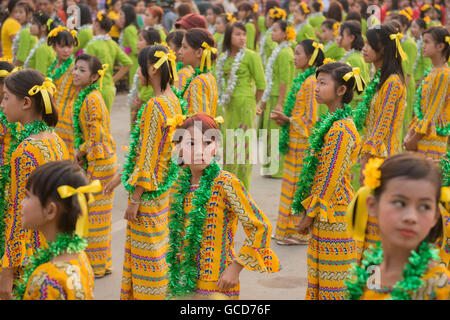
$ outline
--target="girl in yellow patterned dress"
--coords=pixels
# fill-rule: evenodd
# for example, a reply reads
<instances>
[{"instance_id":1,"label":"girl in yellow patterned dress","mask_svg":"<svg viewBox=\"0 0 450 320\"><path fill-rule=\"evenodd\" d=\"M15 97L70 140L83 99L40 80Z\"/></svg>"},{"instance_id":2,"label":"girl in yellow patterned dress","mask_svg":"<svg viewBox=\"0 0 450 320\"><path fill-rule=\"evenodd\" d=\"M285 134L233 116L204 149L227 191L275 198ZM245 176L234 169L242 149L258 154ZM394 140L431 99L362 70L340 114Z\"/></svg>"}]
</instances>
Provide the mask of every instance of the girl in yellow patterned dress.
<instances>
[{"instance_id":1,"label":"girl in yellow patterned dress","mask_svg":"<svg viewBox=\"0 0 450 320\"><path fill-rule=\"evenodd\" d=\"M229 172L222 170L214 160L218 139L220 132L213 118L205 114L198 114L189 118L182 123L175 139L178 153L184 168L171 192L169 224L170 236L167 260L169 267L169 297L177 298L193 294L194 298L205 299L217 296L227 299L238 299L240 291L239 282L239 275L244 266L247 270L271 273L281 270L278 258L270 248L271 225L268 219L252 199L239 179ZM234 250L234 244L238 221L241 223L247 238L237 254Z\"/></svg>"},{"instance_id":2,"label":"girl in yellow patterned dress","mask_svg":"<svg viewBox=\"0 0 450 320\"><path fill-rule=\"evenodd\" d=\"M56 58L47 70L47 77L51 78L55 85L57 90L54 96L59 113L58 118L58 123L54 131L63 139L69 151L70 159L74 159L73 132L73 119L72 112L73 104L80 90L73 84L74 55L73 55L74 47L78 45L78 40L76 36L76 32L61 26L52 30L47 37L47 44L52 47L56 54Z\"/></svg>"},{"instance_id":3,"label":"girl in yellow patterned dress","mask_svg":"<svg viewBox=\"0 0 450 320\"><path fill-rule=\"evenodd\" d=\"M2 109L0 109L0 167L4 165L4 160L7 155L8 150L11 140L11 126L17 126L14 124L10 124L7 120L4 114ZM4 78L13 70L13 66L11 63L4 61L0 61L0 101L2 101L4 96L3 92L3 88Z\"/></svg>"},{"instance_id":4,"label":"girl in yellow patterned dress","mask_svg":"<svg viewBox=\"0 0 450 320\"><path fill-rule=\"evenodd\" d=\"M442 219L439 209L439 200L441 196L441 174L437 166L433 162L418 155L410 154L400 154L391 157L384 161L380 159L371 159L366 166L366 175L365 184L372 192L366 199L367 209L365 214L376 216L379 223L381 242L366 252L361 266L357 266L352 270L350 279L347 283L348 298L356 300L450 300L450 272L443 266L439 264L438 249L434 248L434 242L442 236L443 226Z\"/></svg>"},{"instance_id":5,"label":"girl in yellow patterned dress","mask_svg":"<svg viewBox=\"0 0 450 320\"><path fill-rule=\"evenodd\" d=\"M448 61L450 53L450 33L444 27L432 27L424 32L423 39L424 37L422 50L424 57L430 57L433 67L430 71L425 73L425 77L418 91L418 95L414 110L415 116L405 139L404 145L406 150L415 151L428 157L438 160L444 156L447 150L448 138L450 131L450 69L448 65Z\"/></svg>"},{"instance_id":6,"label":"girl in yellow patterned dress","mask_svg":"<svg viewBox=\"0 0 450 320\"><path fill-rule=\"evenodd\" d=\"M350 170L354 164L359 153L361 141L357 130L352 118L352 108L348 105L353 97L353 87L361 92L364 88L356 84L361 81L357 72L344 62L324 64L316 72L317 83L315 91L317 103L327 105L330 111L327 115L316 123L310 137L310 153L304 162L304 166L301 173L292 207L293 213L305 213L298 227L298 232L302 234L311 234L307 253L308 285L305 299L312 300L339 300L344 298L345 290L344 282L352 263L356 262L356 248L355 243L347 229L347 225L345 221L345 211L353 196L354 192L350 182Z\"/></svg>"},{"instance_id":7,"label":"girl in yellow patterned dress","mask_svg":"<svg viewBox=\"0 0 450 320\"><path fill-rule=\"evenodd\" d=\"M82 205L77 198L78 194L75 190L81 193L81 197L87 198L89 192L102 187L95 183L89 186L85 175L79 166L70 161L52 161L41 166L32 173L26 184L26 197L23 201L22 213L23 217L22 221L24 228L41 232L50 247L63 249L58 255L52 254L44 260L35 254L37 261L29 262L26 268L33 273L23 276L16 284L18 285L15 291L19 299L28 300L92 300L94 291L94 275L88 259L83 249L88 245L85 240L74 234L77 224L77 220L82 213ZM41 248L42 251L46 252L48 248Z\"/></svg>"},{"instance_id":8,"label":"girl in yellow patterned dress","mask_svg":"<svg viewBox=\"0 0 450 320\"><path fill-rule=\"evenodd\" d=\"M79 93L73 105L73 115L75 160L85 169L88 181L100 180L103 187L115 176L117 169L116 147L111 134L109 113L96 82L100 79L100 85L102 80L101 74L105 72L100 61L97 57L81 53L76 59L73 74L73 84L79 88ZM89 218L88 229L85 235L88 245L86 252L96 277L101 277L112 272L111 241L111 231L113 200L113 193L105 195L99 192L94 194L94 201L89 204Z\"/></svg>"},{"instance_id":9,"label":"girl in yellow patterned dress","mask_svg":"<svg viewBox=\"0 0 450 320\"><path fill-rule=\"evenodd\" d=\"M155 45L144 48L140 53L138 59L140 67L139 72L142 85L152 85L156 96L152 98L140 109L131 137L130 149L123 172L111 181L105 188L104 193L108 194L119 184L121 180L129 194L129 202L124 218L128 220L127 226L121 292L121 299L125 300L140 299L162 299L166 298L167 274L166 256L168 245L168 222L169 188L173 182L178 171L177 165L171 162L172 143L171 136L171 128L175 125L168 120L182 114L180 103L170 87L173 82L175 63L167 48L161 45Z\"/></svg>"},{"instance_id":10,"label":"girl in yellow patterned dress","mask_svg":"<svg viewBox=\"0 0 450 320\"><path fill-rule=\"evenodd\" d=\"M218 91L215 77L210 71L212 64L217 56L217 50L215 47L215 42L211 34L206 30L198 28L193 28L186 33L183 39L181 48L179 52L180 57L184 65L190 65L195 69L195 73L189 78L180 93L187 103L188 114L206 113L215 118L217 107Z\"/></svg>"},{"instance_id":11,"label":"girl in yellow patterned dress","mask_svg":"<svg viewBox=\"0 0 450 320\"><path fill-rule=\"evenodd\" d=\"M37 231L23 230L21 213L22 201L25 196L25 184L34 169L50 161L65 160L69 157L67 149L63 141L57 134L53 133L50 127L54 127L58 120L58 112L52 96L55 89L54 85L39 72L32 69L26 69L7 76L4 81L4 98L1 105L8 121L12 123L19 122L23 127L14 144L11 144L6 163L2 168L2 180L0 186L0 210L5 227L0 232L1 267L0 284L0 299L10 299L13 286L13 279L18 277L27 257L31 256L35 250L45 244L45 239Z\"/></svg>"},{"instance_id":12,"label":"girl in yellow patterned dress","mask_svg":"<svg viewBox=\"0 0 450 320\"><path fill-rule=\"evenodd\" d=\"M177 30L170 33L169 34L166 39L168 45L175 53L177 57L178 83L175 84L178 91L182 90L186 84L187 80L194 74L194 69L189 65L184 65L180 58L179 51L182 45L182 41L186 32L185 30Z\"/></svg>"},{"instance_id":13,"label":"girl in yellow patterned dress","mask_svg":"<svg viewBox=\"0 0 450 320\"><path fill-rule=\"evenodd\" d=\"M300 220L299 216L291 215L291 206L295 193L297 184L300 177L300 173L303 167L303 160L307 154L309 133L315 123L318 119L318 105L315 96L316 81L315 70L323 64L324 56L324 52L320 49L315 49L313 46L314 40L304 40L296 46L294 58L296 68L302 70L294 81L283 111L275 110L272 111L271 119L275 120L282 128L280 135L280 151L286 154L283 172L282 185L276 230L274 237L279 245L291 245L308 243L307 237L298 233L296 226ZM312 57L315 51L317 56Z\"/></svg>"}]
</instances>

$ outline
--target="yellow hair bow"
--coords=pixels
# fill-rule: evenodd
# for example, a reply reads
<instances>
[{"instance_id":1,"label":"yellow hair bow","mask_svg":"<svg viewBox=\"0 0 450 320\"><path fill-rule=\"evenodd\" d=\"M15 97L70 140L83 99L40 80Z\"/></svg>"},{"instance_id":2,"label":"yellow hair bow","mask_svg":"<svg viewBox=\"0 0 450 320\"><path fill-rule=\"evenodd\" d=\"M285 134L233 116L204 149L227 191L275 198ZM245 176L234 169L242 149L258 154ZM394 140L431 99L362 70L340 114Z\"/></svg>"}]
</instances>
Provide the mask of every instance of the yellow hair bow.
<instances>
[{"instance_id":1,"label":"yellow hair bow","mask_svg":"<svg viewBox=\"0 0 450 320\"><path fill-rule=\"evenodd\" d=\"M208 43L204 42L202 44L203 49L204 48L201 59L200 70L204 71L203 70L205 62L206 60L207 70L209 70L211 69L211 57L212 53L216 54L217 53L217 49L208 45Z\"/></svg>"},{"instance_id":2,"label":"yellow hair bow","mask_svg":"<svg viewBox=\"0 0 450 320\"><path fill-rule=\"evenodd\" d=\"M405 16L410 22L412 19L412 18L410 14L405 10L401 10L400 12L399 10L399 14Z\"/></svg>"},{"instance_id":3,"label":"yellow hair bow","mask_svg":"<svg viewBox=\"0 0 450 320\"><path fill-rule=\"evenodd\" d=\"M102 69L98 70L98 74L100 75L100 90L102 89L102 85L104 76L107 69L109 68L109 64L103 64L102 67Z\"/></svg>"},{"instance_id":4,"label":"yellow hair bow","mask_svg":"<svg viewBox=\"0 0 450 320\"><path fill-rule=\"evenodd\" d=\"M358 91L362 92L364 89L363 85L364 81L361 77L360 74L360 68L356 67L357 68L353 68L352 71L349 72L344 75L343 78L346 82L352 77L356 78L355 79L355 83L357 87Z\"/></svg>"},{"instance_id":5,"label":"yellow hair bow","mask_svg":"<svg viewBox=\"0 0 450 320\"><path fill-rule=\"evenodd\" d=\"M434 4L434 8L435 8L441 11L442 10L440 5L436 4Z\"/></svg>"},{"instance_id":6,"label":"yellow hair bow","mask_svg":"<svg viewBox=\"0 0 450 320\"><path fill-rule=\"evenodd\" d=\"M303 2L300 2L300 5L302 9L305 14L309 13L310 11L307 4Z\"/></svg>"},{"instance_id":7,"label":"yellow hair bow","mask_svg":"<svg viewBox=\"0 0 450 320\"><path fill-rule=\"evenodd\" d=\"M75 30L70 30L70 32L73 38L76 39L77 37L77 31Z\"/></svg>"},{"instance_id":8,"label":"yellow hair bow","mask_svg":"<svg viewBox=\"0 0 450 320\"><path fill-rule=\"evenodd\" d=\"M173 80L176 82L178 81L178 75L176 69L176 56L173 52L172 50L169 50L168 54L163 51L156 51L154 55L154 56L159 58L159 59L153 66L157 69L159 69L164 62L167 62L169 67L172 71Z\"/></svg>"},{"instance_id":9,"label":"yellow hair bow","mask_svg":"<svg viewBox=\"0 0 450 320\"><path fill-rule=\"evenodd\" d=\"M76 189L70 186L66 185L61 186L57 188L58 193L62 199L70 197L76 194L79 202L82 214L80 218L78 219L76 227L76 233L82 236L86 236L88 229L88 204L95 200L94 199L91 193L97 193L102 191L102 186L99 180L95 180L88 185L77 188ZM85 194L89 192L89 202L87 202Z\"/></svg>"},{"instance_id":10,"label":"yellow hair bow","mask_svg":"<svg viewBox=\"0 0 450 320\"><path fill-rule=\"evenodd\" d=\"M450 36L446 36L445 39L445 40L450 46Z\"/></svg>"},{"instance_id":11,"label":"yellow hair bow","mask_svg":"<svg viewBox=\"0 0 450 320\"><path fill-rule=\"evenodd\" d=\"M36 85L31 88L28 92L29 95L32 96L38 93L40 91L44 102L45 109L45 113L47 114L51 114L52 113L52 109L51 102L49 94L54 94L56 91L56 86L55 86L50 78L46 78L42 84L43 85Z\"/></svg>"},{"instance_id":12,"label":"yellow hair bow","mask_svg":"<svg viewBox=\"0 0 450 320\"><path fill-rule=\"evenodd\" d=\"M334 36L337 36L338 34L339 29L340 25L340 24L341 23L337 22L333 24L334 34Z\"/></svg>"},{"instance_id":13,"label":"yellow hair bow","mask_svg":"<svg viewBox=\"0 0 450 320\"><path fill-rule=\"evenodd\" d=\"M325 58L323 62L323 64L331 63L335 62L335 60L331 58Z\"/></svg>"},{"instance_id":14,"label":"yellow hair bow","mask_svg":"<svg viewBox=\"0 0 450 320\"><path fill-rule=\"evenodd\" d=\"M313 41L312 45L315 49L308 63L311 67L314 63L320 50L324 51L324 47L323 44Z\"/></svg>"},{"instance_id":15,"label":"yellow hair bow","mask_svg":"<svg viewBox=\"0 0 450 320\"><path fill-rule=\"evenodd\" d=\"M3 78L8 76L16 72L21 70L23 68L21 67L16 67L10 72L9 72L6 70L0 70L0 77Z\"/></svg>"},{"instance_id":16,"label":"yellow hair bow","mask_svg":"<svg viewBox=\"0 0 450 320\"><path fill-rule=\"evenodd\" d=\"M269 10L269 17L273 19L285 19L286 17L286 12L282 9L276 7Z\"/></svg>"},{"instance_id":17,"label":"yellow hair bow","mask_svg":"<svg viewBox=\"0 0 450 320\"><path fill-rule=\"evenodd\" d=\"M397 50L400 55L402 60L407 60L407 58L406 54L403 49L400 41L403 37L402 33L399 33L395 34L390 34L389 38L392 40L394 40L396 43ZM397 56L397 51L396 53L396 58Z\"/></svg>"},{"instance_id":18,"label":"yellow hair bow","mask_svg":"<svg viewBox=\"0 0 450 320\"><path fill-rule=\"evenodd\" d=\"M253 6L253 12L258 12L259 11L259 7L258 3L254 3Z\"/></svg>"},{"instance_id":19,"label":"yellow hair bow","mask_svg":"<svg viewBox=\"0 0 450 320\"><path fill-rule=\"evenodd\" d=\"M421 11L425 11L429 9L430 7L430 5L426 4L421 7Z\"/></svg>"},{"instance_id":20,"label":"yellow hair bow","mask_svg":"<svg viewBox=\"0 0 450 320\"><path fill-rule=\"evenodd\" d=\"M226 17L228 22L232 23L236 22L236 18L234 17L233 16L231 13L226 13Z\"/></svg>"},{"instance_id":21,"label":"yellow hair bow","mask_svg":"<svg viewBox=\"0 0 450 320\"><path fill-rule=\"evenodd\" d=\"M98 21L102 21L103 20L103 16L104 12L103 11L99 11L97 14L97 19Z\"/></svg>"},{"instance_id":22,"label":"yellow hair bow","mask_svg":"<svg viewBox=\"0 0 450 320\"><path fill-rule=\"evenodd\" d=\"M370 195L372 191L370 187L364 186L359 189L348 206L346 212L345 221L346 219L347 227L349 232L356 241L364 241L368 217L368 212L366 204L366 198Z\"/></svg>"}]
</instances>

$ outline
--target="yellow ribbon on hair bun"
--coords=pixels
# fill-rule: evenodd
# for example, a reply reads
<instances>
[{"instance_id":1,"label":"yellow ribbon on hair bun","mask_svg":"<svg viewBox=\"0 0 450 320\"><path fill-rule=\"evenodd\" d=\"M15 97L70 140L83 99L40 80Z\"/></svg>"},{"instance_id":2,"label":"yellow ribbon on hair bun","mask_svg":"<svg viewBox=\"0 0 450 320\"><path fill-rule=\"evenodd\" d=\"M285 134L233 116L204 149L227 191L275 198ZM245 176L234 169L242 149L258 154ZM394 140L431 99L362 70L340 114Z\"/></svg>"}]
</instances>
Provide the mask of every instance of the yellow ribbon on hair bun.
<instances>
[{"instance_id":1,"label":"yellow ribbon on hair bun","mask_svg":"<svg viewBox=\"0 0 450 320\"><path fill-rule=\"evenodd\" d=\"M358 91L362 92L364 89L364 85L363 87L364 80L361 78L360 73L360 68L356 67L357 68L353 68L352 71L349 72L344 75L343 78L347 83L349 79L353 77L355 78L355 83L357 87Z\"/></svg>"},{"instance_id":2,"label":"yellow ribbon on hair bun","mask_svg":"<svg viewBox=\"0 0 450 320\"><path fill-rule=\"evenodd\" d=\"M8 76L16 72L21 70L22 69L21 65L20 67L16 67L10 72L9 72L6 70L0 70L0 78L3 78Z\"/></svg>"},{"instance_id":3,"label":"yellow ribbon on hair bun","mask_svg":"<svg viewBox=\"0 0 450 320\"><path fill-rule=\"evenodd\" d=\"M171 71L173 80L176 82L178 81L178 74L176 70L176 56L173 51L169 49L169 50L168 54L163 51L156 51L154 55L156 57L160 59L153 65L155 69L159 69L164 62L167 62L169 67Z\"/></svg>"},{"instance_id":4,"label":"yellow ribbon on hair bun","mask_svg":"<svg viewBox=\"0 0 450 320\"><path fill-rule=\"evenodd\" d=\"M321 51L324 52L324 47L322 43L319 43L315 41L312 44L312 45L315 49L308 63L311 67L313 65L318 55L319 51L319 50L323 50Z\"/></svg>"},{"instance_id":5,"label":"yellow ribbon on hair bun","mask_svg":"<svg viewBox=\"0 0 450 320\"><path fill-rule=\"evenodd\" d=\"M209 44L205 42L203 42L202 45L203 49L204 47L201 59L200 70L203 71L205 63L206 60L207 71L211 69L211 56L214 52L215 55L217 53L217 49L213 47L209 46Z\"/></svg>"},{"instance_id":6,"label":"yellow ribbon on hair bun","mask_svg":"<svg viewBox=\"0 0 450 320\"><path fill-rule=\"evenodd\" d=\"M49 94L53 95L56 91L56 86L55 86L50 78L46 78L42 84L43 85L36 85L31 88L28 92L29 95L32 96L38 93L40 91L44 102L45 110L45 114L52 114L52 107L50 98Z\"/></svg>"},{"instance_id":7,"label":"yellow ribbon on hair bun","mask_svg":"<svg viewBox=\"0 0 450 320\"><path fill-rule=\"evenodd\" d=\"M99 81L100 79L100 90L102 89L102 85L104 76L106 71L109 67L109 64L103 64L102 67L102 69L98 70L98 74L100 75Z\"/></svg>"},{"instance_id":8,"label":"yellow ribbon on hair bun","mask_svg":"<svg viewBox=\"0 0 450 320\"><path fill-rule=\"evenodd\" d=\"M395 41L398 53L400 54L402 60L407 60L407 58L406 54L403 49L400 41L403 37L403 34L401 33L397 33L395 34L390 34L389 38ZM396 53L396 58L397 56L397 51Z\"/></svg>"},{"instance_id":9,"label":"yellow ribbon on hair bun","mask_svg":"<svg viewBox=\"0 0 450 320\"><path fill-rule=\"evenodd\" d=\"M333 25L333 30L334 30L333 32L334 36L338 36L338 32L339 30L340 24L339 22L335 22Z\"/></svg>"}]
</instances>

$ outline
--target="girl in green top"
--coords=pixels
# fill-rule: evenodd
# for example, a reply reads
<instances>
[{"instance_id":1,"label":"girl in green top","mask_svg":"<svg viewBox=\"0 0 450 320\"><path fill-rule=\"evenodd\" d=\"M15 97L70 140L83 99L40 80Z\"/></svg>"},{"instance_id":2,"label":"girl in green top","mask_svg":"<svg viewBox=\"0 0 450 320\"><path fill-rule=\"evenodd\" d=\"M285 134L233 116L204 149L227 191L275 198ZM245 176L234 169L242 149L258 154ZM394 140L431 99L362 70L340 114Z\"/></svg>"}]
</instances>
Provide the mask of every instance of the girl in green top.
<instances>
[{"instance_id":1,"label":"girl in green top","mask_svg":"<svg viewBox=\"0 0 450 320\"><path fill-rule=\"evenodd\" d=\"M219 53L222 52L223 37L227 26L230 22L234 22L237 20L229 13L222 13L216 20L215 28L215 32L213 35L216 45L217 48Z\"/></svg>"},{"instance_id":2,"label":"girl in green top","mask_svg":"<svg viewBox=\"0 0 450 320\"><path fill-rule=\"evenodd\" d=\"M104 75L101 91L104 101L109 111L112 107L116 91L114 84L124 76L127 74L133 63L131 59L128 56L108 34L113 24L112 20L108 18L104 11L100 11L93 25L94 38L86 45L86 53L97 56L101 60L102 64L108 64L108 68ZM117 60L121 65L119 71L113 76L113 66Z\"/></svg>"},{"instance_id":3,"label":"girl in green top","mask_svg":"<svg viewBox=\"0 0 450 320\"><path fill-rule=\"evenodd\" d=\"M160 36L163 42L165 42L167 34L166 30L165 29L162 25L162 21L163 15L164 13L162 8L156 6L152 6L148 8L147 8L145 12L145 17L144 21L145 27L152 27L158 30L160 34Z\"/></svg>"},{"instance_id":4,"label":"girl in green top","mask_svg":"<svg viewBox=\"0 0 450 320\"><path fill-rule=\"evenodd\" d=\"M337 45L336 38L338 35L339 27L340 23L333 19L326 19L322 24L321 28L322 32L320 38L324 45L324 52L326 58L330 58L338 62L344 55L346 51L342 48Z\"/></svg>"},{"instance_id":5,"label":"girl in green top","mask_svg":"<svg viewBox=\"0 0 450 320\"><path fill-rule=\"evenodd\" d=\"M92 21L92 17L89 8L85 5L79 4L78 6L80 9L80 28L78 28L78 42L79 40L78 46L74 47L74 52L76 56L82 54L85 49L88 42L93 38Z\"/></svg>"},{"instance_id":6,"label":"girl in green top","mask_svg":"<svg viewBox=\"0 0 450 320\"><path fill-rule=\"evenodd\" d=\"M309 15L308 20L309 24L314 28L314 30L320 34L321 30L321 26L322 22L326 20L322 12L324 6L321 0L316 0L318 1L313 1L311 5L310 5L312 13Z\"/></svg>"},{"instance_id":7,"label":"girl in green top","mask_svg":"<svg viewBox=\"0 0 450 320\"><path fill-rule=\"evenodd\" d=\"M237 19L241 22L245 24L247 41L246 44L247 49L255 50L256 46L256 28L254 23L253 14L254 16L253 9L253 5L246 1L239 4L238 9Z\"/></svg>"},{"instance_id":8,"label":"girl in green top","mask_svg":"<svg viewBox=\"0 0 450 320\"><path fill-rule=\"evenodd\" d=\"M24 63L24 68L32 68L40 71L44 76L47 72L48 67L52 64L56 56L56 54L52 48L47 44L47 35L56 25L49 17L49 16L42 11L38 11L33 15L30 30L31 35L36 36L39 40L35 46L31 49Z\"/></svg>"},{"instance_id":9,"label":"girl in green top","mask_svg":"<svg viewBox=\"0 0 450 320\"><path fill-rule=\"evenodd\" d=\"M216 31L215 32L215 27L217 19L223 12L223 8L221 6L217 5L211 5L206 11L206 15L205 17L208 24L208 31L212 34L214 35Z\"/></svg>"},{"instance_id":10,"label":"girl in green top","mask_svg":"<svg viewBox=\"0 0 450 320\"><path fill-rule=\"evenodd\" d=\"M412 21L410 29L412 37L413 37L415 42L417 46L418 53L417 54L416 59L413 63L414 79L417 87L421 82L425 71L431 66L431 58L425 58L422 53L423 35L427 28L426 22L420 18Z\"/></svg>"},{"instance_id":11,"label":"girl in green top","mask_svg":"<svg viewBox=\"0 0 450 320\"><path fill-rule=\"evenodd\" d=\"M276 22L286 18L286 12L278 7L275 7L267 11L265 22L266 24L266 29L265 33L261 35L259 43L259 54L264 65L264 67L272 52L276 47L277 43L273 41L271 36L272 28L273 24Z\"/></svg>"},{"instance_id":12,"label":"girl in green top","mask_svg":"<svg viewBox=\"0 0 450 320\"><path fill-rule=\"evenodd\" d=\"M18 2L15 7L15 17L20 24L21 24L21 28L17 35L14 38L12 45L13 57L14 65L19 66L23 65L31 49L35 46L38 41L38 39L30 33L30 24L29 22L33 14L33 10L28 3L22 2Z\"/></svg>"},{"instance_id":13,"label":"girl in green top","mask_svg":"<svg viewBox=\"0 0 450 320\"><path fill-rule=\"evenodd\" d=\"M316 40L314 29L308 22L308 15L310 12L309 8L304 2L300 2L300 4L296 6L293 12L293 25L296 32L296 42L298 43L304 40L309 39Z\"/></svg>"},{"instance_id":14,"label":"girl in green top","mask_svg":"<svg viewBox=\"0 0 450 320\"><path fill-rule=\"evenodd\" d=\"M245 47L246 43L246 29L244 24L237 22L228 26L225 33L223 46L224 51L220 56L216 65L216 76L218 84L218 108L224 108L224 122L222 126L226 152L224 156L225 164L223 169L235 174L243 183L248 191L250 187L252 168L250 156L254 140L256 140L256 135L252 137L255 127L256 105L260 100L265 88L265 81L263 65L257 53ZM233 135L229 135L232 140L227 143L227 129L233 130Z\"/></svg>"},{"instance_id":15,"label":"girl in green top","mask_svg":"<svg viewBox=\"0 0 450 320\"><path fill-rule=\"evenodd\" d=\"M119 39L119 45L122 50L129 56L133 63L132 66L128 72L129 85L130 89L133 83L133 78L136 73L138 67L138 63L137 59L138 51L137 45L138 39L138 30L136 16L135 12L133 7L129 5L125 5L120 8L118 23L121 28L121 31Z\"/></svg>"}]
</instances>

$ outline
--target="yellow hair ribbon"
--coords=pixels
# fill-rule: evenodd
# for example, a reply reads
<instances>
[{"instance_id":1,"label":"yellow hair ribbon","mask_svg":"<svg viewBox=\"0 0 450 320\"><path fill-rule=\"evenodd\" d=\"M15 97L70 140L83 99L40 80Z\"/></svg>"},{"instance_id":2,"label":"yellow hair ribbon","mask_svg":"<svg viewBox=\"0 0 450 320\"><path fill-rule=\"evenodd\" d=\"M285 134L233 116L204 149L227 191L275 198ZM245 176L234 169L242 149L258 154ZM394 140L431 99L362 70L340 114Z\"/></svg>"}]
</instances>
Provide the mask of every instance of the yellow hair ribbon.
<instances>
[{"instance_id":1,"label":"yellow hair ribbon","mask_svg":"<svg viewBox=\"0 0 450 320\"><path fill-rule=\"evenodd\" d=\"M334 59L330 58L325 58L323 62L323 64L331 63L336 62Z\"/></svg>"},{"instance_id":2,"label":"yellow hair ribbon","mask_svg":"<svg viewBox=\"0 0 450 320\"><path fill-rule=\"evenodd\" d=\"M109 66L109 64L103 64L102 67L102 69L98 70L98 74L100 75L100 91L102 88L103 79L105 74L105 73Z\"/></svg>"},{"instance_id":3,"label":"yellow hair ribbon","mask_svg":"<svg viewBox=\"0 0 450 320\"><path fill-rule=\"evenodd\" d=\"M430 5L426 4L421 7L421 11L425 11L429 9L430 7Z\"/></svg>"},{"instance_id":4,"label":"yellow hair ribbon","mask_svg":"<svg viewBox=\"0 0 450 320\"><path fill-rule=\"evenodd\" d=\"M308 63L311 67L314 63L320 50L324 51L324 47L323 44L313 41L312 45L315 49Z\"/></svg>"},{"instance_id":5,"label":"yellow hair ribbon","mask_svg":"<svg viewBox=\"0 0 450 320\"><path fill-rule=\"evenodd\" d=\"M236 18L234 17L233 16L231 13L226 13L227 21L231 23L232 23L236 22Z\"/></svg>"},{"instance_id":6,"label":"yellow hair ribbon","mask_svg":"<svg viewBox=\"0 0 450 320\"><path fill-rule=\"evenodd\" d=\"M434 4L434 8L438 9L438 10L442 11L441 6L437 4Z\"/></svg>"},{"instance_id":7,"label":"yellow hair ribbon","mask_svg":"<svg viewBox=\"0 0 450 320\"><path fill-rule=\"evenodd\" d=\"M339 30L340 24L339 22L335 22L333 25L334 33L333 31L334 36L338 36L338 32Z\"/></svg>"},{"instance_id":8,"label":"yellow hair ribbon","mask_svg":"<svg viewBox=\"0 0 450 320\"><path fill-rule=\"evenodd\" d=\"M202 44L203 49L204 48L201 59L200 70L203 71L204 65L206 60L207 70L209 70L211 69L211 57L212 53L216 54L217 53L217 49L208 45L208 43L204 42Z\"/></svg>"},{"instance_id":9,"label":"yellow hair ribbon","mask_svg":"<svg viewBox=\"0 0 450 320\"><path fill-rule=\"evenodd\" d=\"M103 17L104 11L99 11L97 14L97 20L101 22L103 19Z\"/></svg>"},{"instance_id":10,"label":"yellow hair ribbon","mask_svg":"<svg viewBox=\"0 0 450 320\"><path fill-rule=\"evenodd\" d=\"M214 119L217 125L218 124L224 123L224 120L222 116L217 116L219 117L215 117Z\"/></svg>"},{"instance_id":11,"label":"yellow hair ribbon","mask_svg":"<svg viewBox=\"0 0 450 320\"><path fill-rule=\"evenodd\" d=\"M445 40L450 46L450 36L446 36L445 39Z\"/></svg>"},{"instance_id":12,"label":"yellow hair ribbon","mask_svg":"<svg viewBox=\"0 0 450 320\"><path fill-rule=\"evenodd\" d=\"M71 30L69 31L74 39L77 39L77 31L75 30Z\"/></svg>"},{"instance_id":13,"label":"yellow hair ribbon","mask_svg":"<svg viewBox=\"0 0 450 320\"><path fill-rule=\"evenodd\" d=\"M172 70L172 74L174 82L178 81L178 75L176 69L176 63L175 65L176 58L175 54L170 50L167 54L163 51L156 51L154 55L156 57L160 59L153 65L156 69L159 69L164 62L168 62L168 67Z\"/></svg>"},{"instance_id":14,"label":"yellow hair ribbon","mask_svg":"<svg viewBox=\"0 0 450 320\"><path fill-rule=\"evenodd\" d=\"M343 78L346 82L352 77L356 78L355 79L355 83L357 87L358 91L362 92L364 89L363 85L364 81L361 77L360 74L360 68L356 67L357 68L353 68L352 71L349 72L344 75Z\"/></svg>"},{"instance_id":15,"label":"yellow hair ribbon","mask_svg":"<svg viewBox=\"0 0 450 320\"><path fill-rule=\"evenodd\" d=\"M353 237L357 241L364 241L368 217L368 212L366 204L366 198L370 195L372 191L370 187L364 186L359 189L348 206L346 212L345 220L346 220L348 230Z\"/></svg>"},{"instance_id":16,"label":"yellow hair ribbon","mask_svg":"<svg viewBox=\"0 0 450 320\"><path fill-rule=\"evenodd\" d=\"M46 23L47 27L47 30L50 30L51 26L51 23L55 21L54 20L50 18L49 18Z\"/></svg>"},{"instance_id":17,"label":"yellow hair ribbon","mask_svg":"<svg viewBox=\"0 0 450 320\"><path fill-rule=\"evenodd\" d=\"M392 40L394 40L396 43L397 50L400 55L402 60L407 60L407 58L406 54L403 49L400 41L403 37L402 33L399 33L395 34L390 34L389 38ZM397 51L396 53L396 58L397 56Z\"/></svg>"},{"instance_id":18,"label":"yellow hair ribbon","mask_svg":"<svg viewBox=\"0 0 450 320\"><path fill-rule=\"evenodd\" d=\"M50 114L52 113L52 109L51 102L49 94L54 94L56 91L56 86L55 86L50 78L46 78L42 84L43 85L36 85L31 88L28 92L29 95L32 96L38 93L40 91L44 102L45 110L45 114Z\"/></svg>"},{"instance_id":19,"label":"yellow hair ribbon","mask_svg":"<svg viewBox=\"0 0 450 320\"><path fill-rule=\"evenodd\" d=\"M82 186L76 189L70 186L66 185L61 186L57 188L58 193L62 199L70 197L76 194L80 205L82 215L77 222L76 229L76 233L81 236L86 236L88 229L88 203L85 194L89 192L89 204L94 200L92 193L97 193L102 191L102 186L99 180L95 180L87 186Z\"/></svg>"},{"instance_id":20,"label":"yellow hair ribbon","mask_svg":"<svg viewBox=\"0 0 450 320\"><path fill-rule=\"evenodd\" d=\"M410 14L405 10L401 10L400 12L399 10L399 14L405 16L410 22L412 19L412 18Z\"/></svg>"},{"instance_id":21,"label":"yellow hair ribbon","mask_svg":"<svg viewBox=\"0 0 450 320\"><path fill-rule=\"evenodd\" d=\"M8 76L16 72L21 70L22 69L21 65L20 67L14 67L11 72L9 72L6 70L0 70L0 77L2 77L3 78Z\"/></svg>"}]
</instances>

